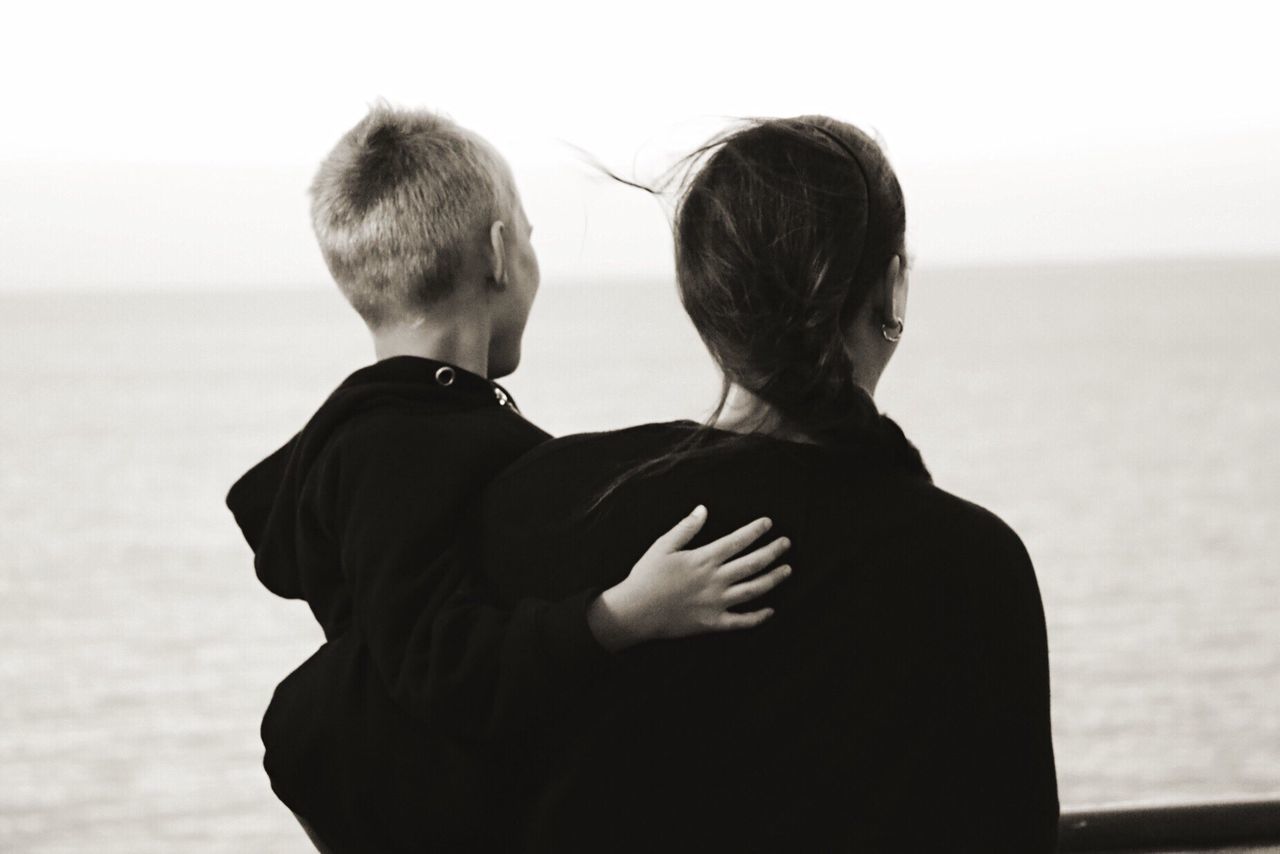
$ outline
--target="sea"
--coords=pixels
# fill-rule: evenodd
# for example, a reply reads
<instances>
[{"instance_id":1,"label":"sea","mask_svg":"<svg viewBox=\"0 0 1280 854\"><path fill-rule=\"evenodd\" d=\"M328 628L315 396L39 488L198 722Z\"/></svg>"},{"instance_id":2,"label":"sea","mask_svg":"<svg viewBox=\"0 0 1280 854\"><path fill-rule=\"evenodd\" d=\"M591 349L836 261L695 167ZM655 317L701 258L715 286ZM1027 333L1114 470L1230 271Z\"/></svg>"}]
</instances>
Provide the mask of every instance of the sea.
<instances>
[{"instance_id":1,"label":"sea","mask_svg":"<svg viewBox=\"0 0 1280 854\"><path fill-rule=\"evenodd\" d=\"M308 843L262 772L258 722L274 687L322 638L304 605L272 597L255 579L250 555L223 503L226 489L243 470L284 442L349 372L373 360L367 333L329 284L289 289L7 292L0 301L0 852L127 852L309 852ZM1048 619L1056 751L1063 807L1280 795L1280 260L1202 259L1049 266L920 270L912 275L905 336L876 396L923 452L938 485L992 509L1020 533L1035 563ZM527 334L523 367L506 382L526 415L557 435L707 414L718 389L716 372L681 311L670 280L544 281Z\"/></svg>"}]
</instances>

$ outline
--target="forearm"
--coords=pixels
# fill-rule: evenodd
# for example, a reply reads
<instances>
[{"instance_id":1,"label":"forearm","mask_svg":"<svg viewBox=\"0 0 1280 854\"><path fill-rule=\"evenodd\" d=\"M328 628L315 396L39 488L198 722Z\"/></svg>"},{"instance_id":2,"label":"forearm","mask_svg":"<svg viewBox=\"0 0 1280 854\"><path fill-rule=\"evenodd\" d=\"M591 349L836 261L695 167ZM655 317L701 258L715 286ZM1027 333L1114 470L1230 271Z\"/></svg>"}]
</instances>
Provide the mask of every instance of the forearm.
<instances>
[{"instance_id":1,"label":"forearm","mask_svg":"<svg viewBox=\"0 0 1280 854\"><path fill-rule=\"evenodd\" d=\"M481 591L473 589L459 593L437 617L431 633L431 649L423 679L407 682L403 695L416 716L457 736L488 741L525 730L554 718L572 698L578 696L609 663L612 657L592 631L588 615L592 602L599 599L595 591L585 591L557 602L525 598L508 608L496 604Z\"/></svg>"},{"instance_id":2,"label":"forearm","mask_svg":"<svg viewBox=\"0 0 1280 854\"><path fill-rule=\"evenodd\" d=\"M595 592L561 602L526 600L501 604L483 581L471 550L487 537L476 529L475 497L490 459L481 448L459 436L458 453L442 460L438 444L424 444L413 430L398 424L389 439L379 433L361 441L343 461L335 489L343 574L352 592L352 617L377 674L396 704L422 722L479 735L521 723L545 704L546 695L576 686L606 656L587 626L587 606ZM503 560L523 560L508 554Z\"/></svg>"},{"instance_id":3,"label":"forearm","mask_svg":"<svg viewBox=\"0 0 1280 854\"><path fill-rule=\"evenodd\" d=\"M388 546L364 555L357 575L356 622L377 672L393 700L422 724L441 727L454 734L483 739L526 727L560 707L556 698L575 694L608 659L608 653L594 637L588 618L589 603L599 598L596 591L584 591L556 602L529 598L505 604L477 578L474 562L462 557L456 546L435 547L443 553L435 560L414 570L412 554L427 552L421 541L412 551Z\"/></svg>"}]
</instances>

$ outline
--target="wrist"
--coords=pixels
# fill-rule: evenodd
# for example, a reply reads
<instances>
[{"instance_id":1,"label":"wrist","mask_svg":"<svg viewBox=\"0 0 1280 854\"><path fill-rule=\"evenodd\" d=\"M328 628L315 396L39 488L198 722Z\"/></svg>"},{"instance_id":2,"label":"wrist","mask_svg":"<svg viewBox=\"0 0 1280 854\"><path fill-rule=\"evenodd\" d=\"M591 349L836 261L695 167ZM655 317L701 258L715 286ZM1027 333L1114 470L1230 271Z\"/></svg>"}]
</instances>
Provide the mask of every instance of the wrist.
<instances>
[{"instance_id":1,"label":"wrist","mask_svg":"<svg viewBox=\"0 0 1280 854\"><path fill-rule=\"evenodd\" d=\"M600 594L588 607L587 618L589 627L601 646L611 652L618 652L650 638L649 631L644 624L643 615L632 607L633 600L624 581Z\"/></svg>"}]
</instances>

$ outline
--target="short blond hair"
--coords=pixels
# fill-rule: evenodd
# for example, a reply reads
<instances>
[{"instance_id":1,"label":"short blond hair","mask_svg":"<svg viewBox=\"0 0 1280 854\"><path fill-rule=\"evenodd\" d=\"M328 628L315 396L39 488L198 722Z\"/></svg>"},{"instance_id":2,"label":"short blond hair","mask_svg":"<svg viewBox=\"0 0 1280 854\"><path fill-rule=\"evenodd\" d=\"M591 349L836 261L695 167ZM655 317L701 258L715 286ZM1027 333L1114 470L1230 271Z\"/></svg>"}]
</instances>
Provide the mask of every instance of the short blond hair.
<instances>
[{"instance_id":1,"label":"short blond hair","mask_svg":"<svg viewBox=\"0 0 1280 854\"><path fill-rule=\"evenodd\" d=\"M403 110L379 103L341 139L320 166L311 187L313 228L328 268L349 302L371 327L416 316L449 293L461 261L471 245L476 245L492 222L502 219L515 191L506 164L485 141L445 117L423 110Z\"/></svg>"}]
</instances>

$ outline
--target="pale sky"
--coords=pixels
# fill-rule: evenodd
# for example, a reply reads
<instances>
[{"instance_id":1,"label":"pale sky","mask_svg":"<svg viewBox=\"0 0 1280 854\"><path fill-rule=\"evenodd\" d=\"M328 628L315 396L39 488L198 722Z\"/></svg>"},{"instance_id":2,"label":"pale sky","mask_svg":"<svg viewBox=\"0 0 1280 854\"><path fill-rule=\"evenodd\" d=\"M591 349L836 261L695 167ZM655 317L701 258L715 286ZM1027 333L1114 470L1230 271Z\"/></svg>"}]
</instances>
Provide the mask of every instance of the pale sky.
<instances>
[{"instance_id":1,"label":"pale sky","mask_svg":"<svg viewBox=\"0 0 1280 854\"><path fill-rule=\"evenodd\" d=\"M615 168L645 177L734 116L825 113L878 132L906 187L911 244L921 266L1171 255L1280 255L1280 65L1273 42L1279 20L1266 2L1164 3L686 3L360 4L179 3L27 4L8 11L0 46L5 122L0 138L0 287L105 286L263 286L314 283L328 278L310 237L305 189L317 162L374 98L442 110L490 139L512 161L534 224L545 277L666 275L671 267L666 221L652 199L597 179L565 142L585 149Z\"/></svg>"}]
</instances>

